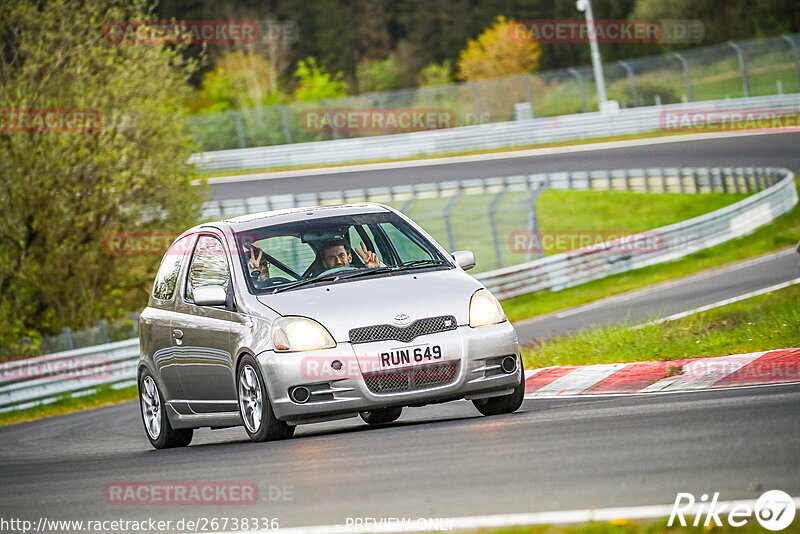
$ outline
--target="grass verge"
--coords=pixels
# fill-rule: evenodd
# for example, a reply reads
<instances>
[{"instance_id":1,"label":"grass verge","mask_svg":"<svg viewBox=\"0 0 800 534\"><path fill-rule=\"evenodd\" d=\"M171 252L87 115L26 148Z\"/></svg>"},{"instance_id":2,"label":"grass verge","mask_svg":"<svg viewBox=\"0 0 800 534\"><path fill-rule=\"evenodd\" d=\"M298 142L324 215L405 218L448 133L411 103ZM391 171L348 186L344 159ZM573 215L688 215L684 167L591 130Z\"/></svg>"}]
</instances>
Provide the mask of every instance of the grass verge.
<instances>
[{"instance_id":1,"label":"grass verge","mask_svg":"<svg viewBox=\"0 0 800 534\"><path fill-rule=\"evenodd\" d=\"M77 397L65 396L54 402L21 410L0 413L0 426L8 425L21 422L73 412L115 404L135 399L139 393L136 385L124 388L114 389L109 386L100 386L95 393Z\"/></svg>"},{"instance_id":2,"label":"grass verge","mask_svg":"<svg viewBox=\"0 0 800 534\"><path fill-rule=\"evenodd\" d=\"M514 321L579 305L599 299L740 260L791 247L797 244L800 233L800 203L792 210L749 235L691 254L681 259L611 276L557 292L543 291L524 295L503 301L504 310L510 319ZM800 178L796 178L796 184L800 185Z\"/></svg>"},{"instance_id":3,"label":"grass verge","mask_svg":"<svg viewBox=\"0 0 800 534\"><path fill-rule=\"evenodd\" d=\"M537 368L560 365L583 365L645 361L667 361L692 357L708 357L786 348L800 347L800 309L797 304L800 299L800 286L796 285L774 292L710 310L670 322L640 326L631 324L613 325L581 331L573 335L555 338L523 347L523 358L526 368Z\"/></svg>"},{"instance_id":4,"label":"grass verge","mask_svg":"<svg viewBox=\"0 0 800 534\"><path fill-rule=\"evenodd\" d=\"M686 517L687 527L676 525L667 527L668 518L644 521L640 520L633 521L622 519L605 522L597 522L569 525L535 525L467 530L460 530L460 534L646 534L669 533L681 534L686 533L712 532L720 534L747 534L768 532L758 522L755 518L750 517L745 525L738 527L733 527L727 524L727 512L719 516L723 523L722 527L716 526L712 519L710 527L697 526L691 526L694 521L694 517ZM800 533L800 521L795 520L786 529L779 531L784 534L795 534ZM701 525L706 519L704 514L699 521Z\"/></svg>"}]
</instances>

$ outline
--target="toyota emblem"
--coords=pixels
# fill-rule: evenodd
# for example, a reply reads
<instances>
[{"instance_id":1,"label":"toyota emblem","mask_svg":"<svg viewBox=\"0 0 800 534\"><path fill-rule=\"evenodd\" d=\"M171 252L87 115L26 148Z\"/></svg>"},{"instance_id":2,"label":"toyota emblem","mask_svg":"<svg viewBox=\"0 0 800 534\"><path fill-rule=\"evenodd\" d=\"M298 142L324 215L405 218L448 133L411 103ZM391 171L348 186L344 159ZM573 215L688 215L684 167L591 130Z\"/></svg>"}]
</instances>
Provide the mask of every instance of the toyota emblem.
<instances>
[{"instance_id":1,"label":"toyota emblem","mask_svg":"<svg viewBox=\"0 0 800 534\"><path fill-rule=\"evenodd\" d=\"M402 313L397 315L393 318L394 323L398 324L399 325L405 325L409 323L410 317L406 314Z\"/></svg>"}]
</instances>

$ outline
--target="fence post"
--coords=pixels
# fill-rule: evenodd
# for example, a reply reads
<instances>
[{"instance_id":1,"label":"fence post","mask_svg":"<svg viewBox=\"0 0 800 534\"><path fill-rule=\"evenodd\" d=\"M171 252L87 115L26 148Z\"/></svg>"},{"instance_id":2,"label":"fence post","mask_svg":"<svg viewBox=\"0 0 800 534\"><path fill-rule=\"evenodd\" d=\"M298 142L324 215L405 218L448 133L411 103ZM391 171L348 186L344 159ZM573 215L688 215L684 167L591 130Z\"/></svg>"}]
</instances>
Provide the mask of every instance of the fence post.
<instances>
[{"instance_id":1,"label":"fence post","mask_svg":"<svg viewBox=\"0 0 800 534\"><path fill-rule=\"evenodd\" d=\"M493 198L488 207L488 212L490 220L490 224L495 250L497 268L502 268L503 264L502 253L496 219L496 208L505 193L505 189L503 189Z\"/></svg>"},{"instance_id":2,"label":"fence post","mask_svg":"<svg viewBox=\"0 0 800 534\"><path fill-rule=\"evenodd\" d=\"M232 110L228 113L230 113L234 120L237 134L240 146L240 148L247 148L247 143L243 124L241 114L238 110Z\"/></svg>"},{"instance_id":3,"label":"fence post","mask_svg":"<svg viewBox=\"0 0 800 534\"><path fill-rule=\"evenodd\" d=\"M334 108L329 101L323 99L323 100L318 101L323 105L331 112L331 129L332 139L340 139L341 137L335 124L335 117L333 112Z\"/></svg>"},{"instance_id":4,"label":"fence post","mask_svg":"<svg viewBox=\"0 0 800 534\"><path fill-rule=\"evenodd\" d=\"M285 139L286 144L292 144L294 143L288 118L288 115L284 106L280 105L274 105L279 114L281 118L283 131Z\"/></svg>"},{"instance_id":5,"label":"fence post","mask_svg":"<svg viewBox=\"0 0 800 534\"><path fill-rule=\"evenodd\" d=\"M521 74L516 74L521 83L531 106L531 118L535 118L535 114L534 99L533 91L528 80L525 75Z\"/></svg>"},{"instance_id":6,"label":"fence post","mask_svg":"<svg viewBox=\"0 0 800 534\"><path fill-rule=\"evenodd\" d=\"M728 41L727 44L737 53L741 76L742 76L743 88L744 89L745 97L749 98L751 96L749 80L746 67L746 60L743 49L737 44L732 41Z\"/></svg>"},{"instance_id":7,"label":"fence post","mask_svg":"<svg viewBox=\"0 0 800 534\"><path fill-rule=\"evenodd\" d=\"M588 112L588 105L586 93L585 85L583 77L577 69L571 67L567 69L570 74L575 77L578 83L582 107L582 111L585 113Z\"/></svg>"},{"instance_id":8,"label":"fence post","mask_svg":"<svg viewBox=\"0 0 800 534\"><path fill-rule=\"evenodd\" d=\"M64 327L62 330L62 334L65 344L66 350L74 350L74 345L72 335L70 327Z\"/></svg>"},{"instance_id":9,"label":"fence post","mask_svg":"<svg viewBox=\"0 0 800 534\"><path fill-rule=\"evenodd\" d=\"M545 182L541 182L533 192L529 200L529 214L528 227L532 243L534 235L538 236L539 232L538 213L537 215L536 202L543 191L545 186ZM532 250L529 249L526 254L526 261L532 261ZM543 248L539 253L539 257L543 257L545 254ZM541 239L537 239L537 243L541 243Z\"/></svg>"},{"instance_id":10,"label":"fence post","mask_svg":"<svg viewBox=\"0 0 800 534\"><path fill-rule=\"evenodd\" d=\"M100 336L101 342L104 344L110 342L105 320L101 318L98 322L98 328Z\"/></svg>"},{"instance_id":11,"label":"fence post","mask_svg":"<svg viewBox=\"0 0 800 534\"><path fill-rule=\"evenodd\" d=\"M642 105L638 93L634 77L634 73L632 67L625 61L619 61L619 63L626 71L630 86L632 98L632 103L633 107L640 106Z\"/></svg>"},{"instance_id":12,"label":"fence post","mask_svg":"<svg viewBox=\"0 0 800 534\"><path fill-rule=\"evenodd\" d=\"M476 109L478 113L478 124L483 124L484 106L480 90L476 82L468 82L473 92Z\"/></svg>"},{"instance_id":13,"label":"fence post","mask_svg":"<svg viewBox=\"0 0 800 534\"><path fill-rule=\"evenodd\" d=\"M684 56L679 53L673 53L673 56L681 62L686 90L687 92L687 98L689 102L693 102L693 94L691 76L689 68L688 63Z\"/></svg>"},{"instance_id":14,"label":"fence post","mask_svg":"<svg viewBox=\"0 0 800 534\"><path fill-rule=\"evenodd\" d=\"M407 214L416 199L416 190L412 187L411 198L406 201L402 207L400 211L405 214Z\"/></svg>"},{"instance_id":15,"label":"fence post","mask_svg":"<svg viewBox=\"0 0 800 534\"><path fill-rule=\"evenodd\" d=\"M451 253L456 251L456 247L454 231L452 226L451 217L452 210L462 193L460 188L445 207L444 215L450 250Z\"/></svg>"},{"instance_id":16,"label":"fence post","mask_svg":"<svg viewBox=\"0 0 800 534\"><path fill-rule=\"evenodd\" d=\"M788 42L791 47L797 72L798 80L798 90L800 90L800 53L798 50L797 44L794 41L788 34L784 34L780 36Z\"/></svg>"}]
</instances>

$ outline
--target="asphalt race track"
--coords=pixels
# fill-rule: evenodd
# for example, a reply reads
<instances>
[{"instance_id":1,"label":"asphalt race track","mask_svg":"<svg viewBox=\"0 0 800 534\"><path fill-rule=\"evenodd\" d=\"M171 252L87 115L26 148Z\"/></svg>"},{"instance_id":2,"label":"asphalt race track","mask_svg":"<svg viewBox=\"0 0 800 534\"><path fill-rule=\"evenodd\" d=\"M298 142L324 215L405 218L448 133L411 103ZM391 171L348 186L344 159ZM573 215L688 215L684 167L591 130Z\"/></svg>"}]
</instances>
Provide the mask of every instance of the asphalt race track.
<instances>
[{"instance_id":1,"label":"asphalt race track","mask_svg":"<svg viewBox=\"0 0 800 534\"><path fill-rule=\"evenodd\" d=\"M583 327L626 322L639 323L695 309L748 293L800 278L800 255L792 248L780 252L714 269L686 277L622 294L568 310L564 310L515 324L521 343L528 343L536 339L544 339L551 336L579 330Z\"/></svg>"},{"instance_id":2,"label":"asphalt race track","mask_svg":"<svg viewBox=\"0 0 800 534\"><path fill-rule=\"evenodd\" d=\"M190 448L153 451L145 437L138 406L135 402L0 428L0 518L93 520L120 519L277 518L281 527L342 524L349 518L435 518L673 503L678 492L720 494L719 500L755 499L766 490L777 489L800 496L800 384L651 395L527 399L518 413L484 418L466 401L406 410L397 423L371 429L358 418L299 427L291 441L251 444L243 429L198 430ZM757 136L566 155L508 159L486 165L420 167L364 174L348 173L293 180L295 190L327 190L358 186L570 169L763 164L800 169L800 134ZM682 311L800 276L796 254L785 252L759 261L728 267L674 284L667 284L519 325L521 337L544 336L607 320L640 319ZM116 505L105 502L104 489L109 482L150 482L203 481L252 482L259 488L259 502L252 505ZM286 192L290 181L272 180L212 187L215 199Z\"/></svg>"},{"instance_id":3,"label":"asphalt race track","mask_svg":"<svg viewBox=\"0 0 800 534\"><path fill-rule=\"evenodd\" d=\"M800 133L775 133L771 134L745 135L716 139L678 141L675 137L669 143L602 150L588 150L579 152L443 164L422 165L406 168L399 164L397 168L341 172L335 168L326 173L305 175L303 170L288 178L267 178L230 183L216 183L210 186L212 199L226 199L279 194L333 191L356 188L375 187L547 172L660 167L745 166L757 165L787 167L796 172L800 171Z\"/></svg>"},{"instance_id":4,"label":"asphalt race track","mask_svg":"<svg viewBox=\"0 0 800 534\"><path fill-rule=\"evenodd\" d=\"M381 428L369 428L358 419L299 427L295 438L288 441L250 444L243 429L200 430L190 448L156 451L149 448L135 402L0 429L0 513L5 517L63 519L171 519L207 517L277 517L281 527L344 524L348 517L450 517L673 503L678 492L720 494L720 500L755 499L767 489L780 489L794 496L800 494L800 384L659 395L526 400L519 413L484 418L466 401L406 410L398 422ZM110 506L103 501L105 484L122 481L209 481L255 482L259 489L259 504L242 506ZM287 497L270 501L270 489Z\"/></svg>"}]
</instances>

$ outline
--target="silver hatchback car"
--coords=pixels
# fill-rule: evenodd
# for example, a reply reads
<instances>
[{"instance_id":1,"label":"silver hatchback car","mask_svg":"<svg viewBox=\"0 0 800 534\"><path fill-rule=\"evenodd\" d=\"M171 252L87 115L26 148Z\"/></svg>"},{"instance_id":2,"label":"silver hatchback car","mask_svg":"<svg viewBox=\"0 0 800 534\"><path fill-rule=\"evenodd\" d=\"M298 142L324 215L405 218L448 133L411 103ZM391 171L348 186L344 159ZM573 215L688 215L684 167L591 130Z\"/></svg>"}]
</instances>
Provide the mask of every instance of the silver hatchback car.
<instances>
[{"instance_id":1,"label":"silver hatchback car","mask_svg":"<svg viewBox=\"0 0 800 534\"><path fill-rule=\"evenodd\" d=\"M253 441L290 438L296 425L360 415L369 425L396 421L404 407L468 398L483 415L511 413L520 407L525 390L517 335L494 296L475 279L464 272L475 264L472 252L457 251L451 256L420 227L396 210L378 203L274 211L200 225L183 233L169 248L161 263L147 307L140 315L139 395L146 434L154 448L188 446L195 428L243 426Z\"/></svg>"}]
</instances>

